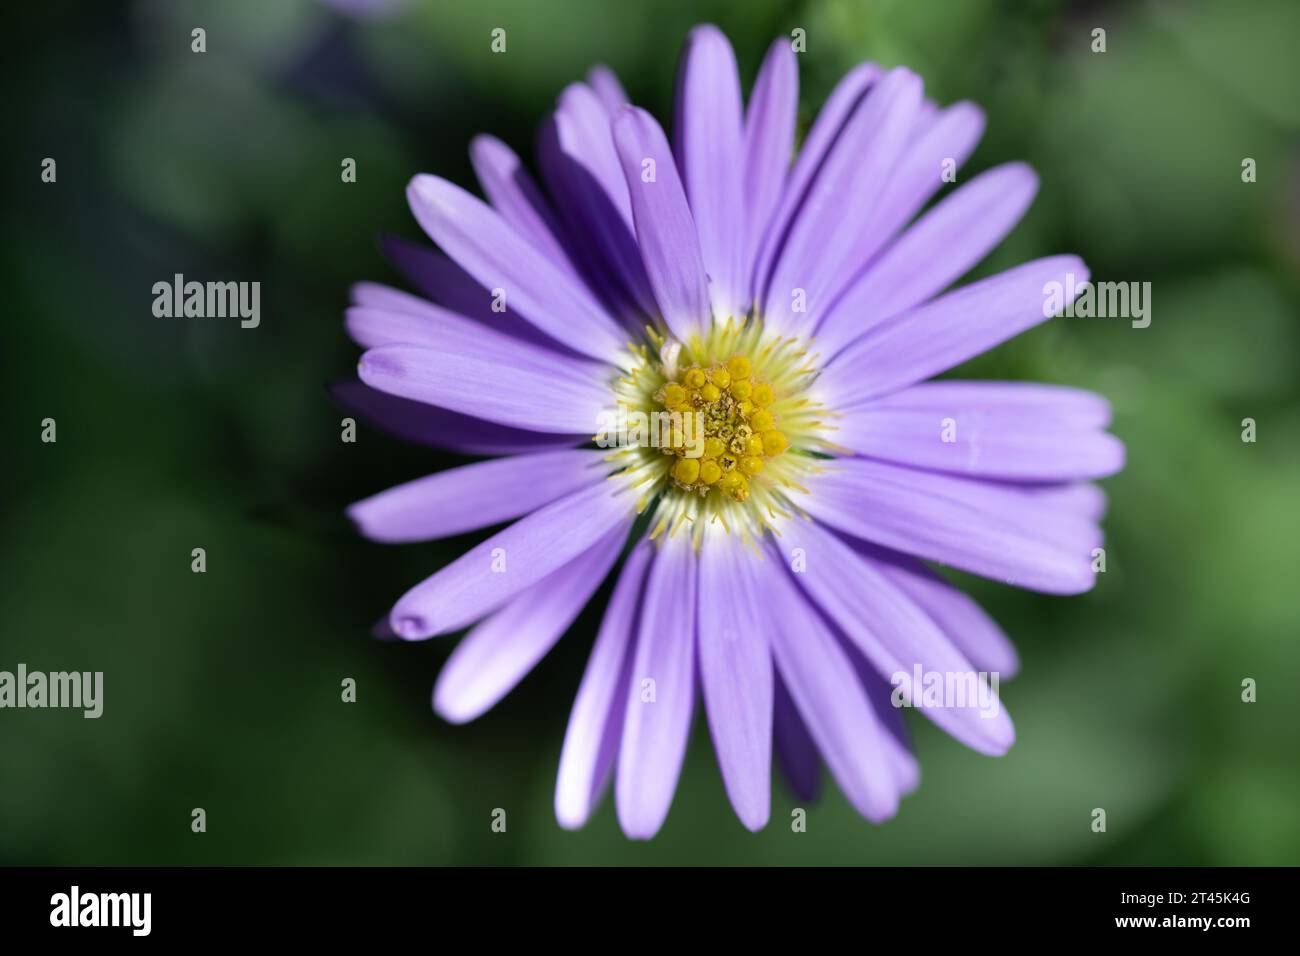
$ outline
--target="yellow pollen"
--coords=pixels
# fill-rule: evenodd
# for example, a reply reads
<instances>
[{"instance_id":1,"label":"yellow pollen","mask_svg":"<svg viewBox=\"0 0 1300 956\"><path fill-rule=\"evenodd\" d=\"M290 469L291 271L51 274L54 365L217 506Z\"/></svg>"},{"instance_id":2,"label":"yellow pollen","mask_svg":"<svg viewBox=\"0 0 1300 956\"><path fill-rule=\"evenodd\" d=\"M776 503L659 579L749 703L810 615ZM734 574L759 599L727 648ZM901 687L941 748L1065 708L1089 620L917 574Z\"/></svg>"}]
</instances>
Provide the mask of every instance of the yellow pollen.
<instances>
[{"instance_id":1,"label":"yellow pollen","mask_svg":"<svg viewBox=\"0 0 1300 956\"><path fill-rule=\"evenodd\" d=\"M753 367L749 357L736 354L723 363L704 368L695 364L679 372L677 380L666 383L655 396L666 410L695 413L703 427L703 442L687 423L685 432L674 426L668 452L677 457L669 471L672 482L680 489L706 496L715 488L724 496L741 503L750 497L750 481L763 473L765 457L784 451L789 444L784 434L777 429L775 416L769 408L761 408L748 398L763 395L770 406L777 396L769 383L752 381Z\"/></svg>"},{"instance_id":2,"label":"yellow pollen","mask_svg":"<svg viewBox=\"0 0 1300 956\"><path fill-rule=\"evenodd\" d=\"M685 485L693 484L698 479L701 468L700 460L693 458L680 458L673 467L673 475L676 480Z\"/></svg>"},{"instance_id":3,"label":"yellow pollen","mask_svg":"<svg viewBox=\"0 0 1300 956\"><path fill-rule=\"evenodd\" d=\"M753 547L760 536L803 513L793 494L802 493L804 477L821 469L823 460L843 452L830 442L835 412L821 404L816 391L817 362L807 342L766 331L761 319L751 316L715 321L697 335L681 340L651 332L645 345L632 343L622 377L611 383L620 409L639 416L639 439L630 440L609 458L629 487L637 489L639 511L652 511L651 525L655 539L685 533L703 547L712 525L729 534L738 534Z\"/></svg>"},{"instance_id":4,"label":"yellow pollen","mask_svg":"<svg viewBox=\"0 0 1300 956\"><path fill-rule=\"evenodd\" d=\"M727 371L729 372L731 379L736 380L748 379L752 371L752 364L748 356L738 355L729 359L726 364ZM746 395L748 392L748 388L746 388Z\"/></svg>"},{"instance_id":5,"label":"yellow pollen","mask_svg":"<svg viewBox=\"0 0 1300 956\"><path fill-rule=\"evenodd\" d=\"M785 436L782 432L775 430L769 430L762 433L762 442L765 454L770 457L776 457L785 451L788 446L787 440Z\"/></svg>"}]
</instances>

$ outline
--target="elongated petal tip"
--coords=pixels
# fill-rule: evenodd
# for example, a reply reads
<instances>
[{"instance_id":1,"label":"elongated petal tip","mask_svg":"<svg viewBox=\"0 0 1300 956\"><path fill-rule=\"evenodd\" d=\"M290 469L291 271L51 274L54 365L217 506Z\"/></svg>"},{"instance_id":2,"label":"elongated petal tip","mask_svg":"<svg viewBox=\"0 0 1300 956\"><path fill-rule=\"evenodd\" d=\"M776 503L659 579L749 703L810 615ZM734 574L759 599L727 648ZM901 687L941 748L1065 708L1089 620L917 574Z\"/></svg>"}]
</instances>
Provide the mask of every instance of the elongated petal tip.
<instances>
[{"instance_id":1,"label":"elongated petal tip","mask_svg":"<svg viewBox=\"0 0 1300 956\"><path fill-rule=\"evenodd\" d=\"M370 499L365 499L354 503L346 507L344 511L345 516L352 525L355 532L361 536L375 541L367 531L364 521L365 512L362 506Z\"/></svg>"},{"instance_id":2,"label":"elongated petal tip","mask_svg":"<svg viewBox=\"0 0 1300 956\"><path fill-rule=\"evenodd\" d=\"M586 825L595 809L599 798L599 792L593 793L590 787L583 785L576 785L572 782L558 779L554 800L554 811L557 822L562 829L572 831L580 829ZM560 772L562 776L564 772L563 765Z\"/></svg>"},{"instance_id":3,"label":"elongated petal tip","mask_svg":"<svg viewBox=\"0 0 1300 956\"><path fill-rule=\"evenodd\" d=\"M1017 737L1014 722L1004 707L1000 707L999 712L1002 718L997 723L994 739L996 746L984 752L991 756L1004 756L1014 745Z\"/></svg>"},{"instance_id":4,"label":"elongated petal tip","mask_svg":"<svg viewBox=\"0 0 1300 956\"><path fill-rule=\"evenodd\" d=\"M431 203L436 202L444 186L450 185L440 177L431 174L421 173L412 177L407 186L406 193L409 202L414 206L417 201Z\"/></svg>"},{"instance_id":5,"label":"elongated petal tip","mask_svg":"<svg viewBox=\"0 0 1300 956\"><path fill-rule=\"evenodd\" d=\"M880 82L880 91L886 91L897 87L897 94L905 102L912 102L914 111L919 108L920 103L924 96L924 79L919 74L904 66L898 66L886 72Z\"/></svg>"},{"instance_id":6,"label":"elongated petal tip","mask_svg":"<svg viewBox=\"0 0 1300 956\"><path fill-rule=\"evenodd\" d=\"M372 380L376 374L384 372L392 372L397 371L398 367L391 359L391 353L370 349L360 355L357 362L357 373L362 382L373 385Z\"/></svg>"},{"instance_id":7,"label":"elongated petal tip","mask_svg":"<svg viewBox=\"0 0 1300 956\"><path fill-rule=\"evenodd\" d=\"M1014 724L1004 704L998 698L995 709L990 713L979 712L978 718L963 724L966 732L959 735L949 732L955 739L972 750L985 756L1000 757L1009 752L1015 742L1016 736Z\"/></svg>"},{"instance_id":8,"label":"elongated petal tip","mask_svg":"<svg viewBox=\"0 0 1300 956\"><path fill-rule=\"evenodd\" d=\"M900 803L900 793L894 789L884 790L880 788L874 788L872 797L853 801L856 809L866 819L872 823L880 824L894 817L897 813Z\"/></svg>"},{"instance_id":9,"label":"elongated petal tip","mask_svg":"<svg viewBox=\"0 0 1300 956\"><path fill-rule=\"evenodd\" d=\"M606 64L597 64L587 73L587 81L607 110L612 113L628 101L628 96L614 72Z\"/></svg>"},{"instance_id":10,"label":"elongated petal tip","mask_svg":"<svg viewBox=\"0 0 1300 956\"><path fill-rule=\"evenodd\" d=\"M766 798L756 800L750 805L740 806L732 802L738 818L744 827L751 832L759 832L766 826L770 818L770 792Z\"/></svg>"},{"instance_id":11,"label":"elongated petal tip","mask_svg":"<svg viewBox=\"0 0 1300 956\"><path fill-rule=\"evenodd\" d=\"M621 830L629 840L649 840L656 836L666 819L666 809L662 812L647 812L645 807L636 807L626 810L616 802L617 814Z\"/></svg>"},{"instance_id":12,"label":"elongated petal tip","mask_svg":"<svg viewBox=\"0 0 1300 956\"><path fill-rule=\"evenodd\" d=\"M1051 264L1063 276L1072 276L1075 289L1081 292L1081 286L1090 279L1090 270L1082 258L1076 255L1066 254L1037 261Z\"/></svg>"},{"instance_id":13,"label":"elongated petal tip","mask_svg":"<svg viewBox=\"0 0 1300 956\"><path fill-rule=\"evenodd\" d=\"M429 231L428 223L436 221L453 221L457 219L457 201L462 198L475 201L471 195L457 185L442 177L426 173L421 173L411 177L406 190L408 205L423 230Z\"/></svg>"},{"instance_id":14,"label":"elongated petal tip","mask_svg":"<svg viewBox=\"0 0 1300 956\"><path fill-rule=\"evenodd\" d=\"M404 640L412 641L426 639L434 635L435 631L431 623L422 616L406 614L399 616L395 615L390 617L390 624L394 633Z\"/></svg>"},{"instance_id":15,"label":"elongated petal tip","mask_svg":"<svg viewBox=\"0 0 1300 956\"><path fill-rule=\"evenodd\" d=\"M900 756L891 766L895 781L898 785L900 796L905 796L915 792L919 786L921 777L921 770L919 761L909 752L898 755Z\"/></svg>"},{"instance_id":16,"label":"elongated petal tip","mask_svg":"<svg viewBox=\"0 0 1300 956\"><path fill-rule=\"evenodd\" d=\"M589 814L569 807L563 807L557 802L555 809L557 823L563 830L574 831L581 829L587 822Z\"/></svg>"},{"instance_id":17,"label":"elongated petal tip","mask_svg":"<svg viewBox=\"0 0 1300 956\"><path fill-rule=\"evenodd\" d=\"M358 359L357 368L358 378L365 384L387 394L395 394L393 382L401 379L406 375L406 368L400 357L400 350L390 346L380 346L366 350Z\"/></svg>"},{"instance_id":18,"label":"elongated petal tip","mask_svg":"<svg viewBox=\"0 0 1300 956\"><path fill-rule=\"evenodd\" d=\"M963 140L978 141L982 136L987 123L987 118L983 109L971 101L961 101L951 106L945 111L954 121L958 121L969 130Z\"/></svg>"},{"instance_id":19,"label":"elongated petal tip","mask_svg":"<svg viewBox=\"0 0 1300 956\"><path fill-rule=\"evenodd\" d=\"M1032 194L1036 192L1040 184L1039 176L1029 163L1017 159L1004 164L997 169L1004 171L1002 175L1014 176L1023 182L1023 188L1029 189Z\"/></svg>"},{"instance_id":20,"label":"elongated petal tip","mask_svg":"<svg viewBox=\"0 0 1300 956\"><path fill-rule=\"evenodd\" d=\"M498 138L488 133L481 133L474 136L470 141L469 150L471 158L488 158L495 154L503 151L508 153L510 149ZM419 178L419 173L412 181Z\"/></svg>"},{"instance_id":21,"label":"elongated petal tip","mask_svg":"<svg viewBox=\"0 0 1300 956\"><path fill-rule=\"evenodd\" d=\"M622 134L632 143L638 142L633 138L644 136L652 123L657 127L657 121L643 108L630 103L621 106L613 120L613 127L617 141L617 137L620 130L626 131Z\"/></svg>"},{"instance_id":22,"label":"elongated petal tip","mask_svg":"<svg viewBox=\"0 0 1300 956\"><path fill-rule=\"evenodd\" d=\"M444 677L448 672L445 667L434 687L432 697L432 708L437 715L449 723L456 725L462 725L470 722L483 714L489 708L481 701L473 698L463 688L454 688Z\"/></svg>"},{"instance_id":23,"label":"elongated petal tip","mask_svg":"<svg viewBox=\"0 0 1300 956\"><path fill-rule=\"evenodd\" d=\"M687 45L691 44L697 41L719 41L730 45L725 33L715 24L706 22L695 26L687 33Z\"/></svg>"}]
</instances>

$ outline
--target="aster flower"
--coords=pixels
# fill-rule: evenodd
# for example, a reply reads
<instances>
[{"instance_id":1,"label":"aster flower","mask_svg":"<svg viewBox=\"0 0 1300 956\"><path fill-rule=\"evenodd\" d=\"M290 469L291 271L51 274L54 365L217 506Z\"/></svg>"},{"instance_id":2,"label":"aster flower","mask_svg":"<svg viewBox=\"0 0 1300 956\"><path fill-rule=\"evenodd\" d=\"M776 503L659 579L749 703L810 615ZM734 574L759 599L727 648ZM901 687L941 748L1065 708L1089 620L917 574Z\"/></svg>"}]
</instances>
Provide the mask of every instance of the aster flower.
<instances>
[{"instance_id":1,"label":"aster flower","mask_svg":"<svg viewBox=\"0 0 1300 956\"><path fill-rule=\"evenodd\" d=\"M382 542L427 540L512 522L400 597L381 630L411 641L468 629L435 683L433 706L449 722L471 721L503 698L558 641L622 558L622 564L572 710L560 760L554 808L563 827L582 826L613 776L618 819L628 837L651 838L672 802L699 693L729 799L743 825L756 830L768 821L773 750L799 796L814 797L823 763L853 806L870 821L887 819L920 778L896 704L920 702L919 674L1012 676L1018 658L996 623L925 561L1055 595L1089 590L1103 500L1091 480L1118 471L1124 458L1102 397L1046 384L927 380L1045 320L1045 286L1088 279L1078 257L1053 255L945 292L1014 228L1038 185L1028 166L1010 162L963 182L926 210L948 167L964 162L983 131L982 112L967 102L942 109L926 99L915 73L863 63L836 86L794 158L798 66L788 41L772 44L746 106L731 46L716 27L690 33L678 76L673 141L603 67L564 90L540 137L541 188L509 147L483 135L470 151L487 203L440 177L418 174L407 188L412 213L441 251L389 239L386 250L426 299L369 283L356 286L346 328L363 349L357 382L336 393L353 410L404 437L491 458L421 478L355 504L348 511L364 535ZM1015 739L1007 712L941 698L921 711L960 742L985 754L1002 755ZM612 412L703 424L701 434L668 428L665 440L593 448L592 434Z\"/></svg>"}]
</instances>

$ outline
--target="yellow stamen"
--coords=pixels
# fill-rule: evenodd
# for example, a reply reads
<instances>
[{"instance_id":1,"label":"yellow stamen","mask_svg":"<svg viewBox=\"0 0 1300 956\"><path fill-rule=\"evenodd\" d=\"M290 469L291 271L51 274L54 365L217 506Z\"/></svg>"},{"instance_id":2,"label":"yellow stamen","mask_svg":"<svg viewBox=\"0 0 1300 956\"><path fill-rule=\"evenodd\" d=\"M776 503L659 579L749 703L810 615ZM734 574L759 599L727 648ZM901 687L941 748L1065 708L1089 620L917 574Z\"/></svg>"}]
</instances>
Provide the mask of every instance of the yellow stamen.
<instances>
[{"instance_id":1,"label":"yellow stamen","mask_svg":"<svg viewBox=\"0 0 1300 956\"><path fill-rule=\"evenodd\" d=\"M616 476L643 490L638 506L658 513L651 519L655 539L684 530L697 548L706 544L706 528L714 524L740 534L750 546L784 519L802 512L791 492L828 452L831 413L809 394L816 364L797 339L765 334L761 321L745 317L719 322L684 341L655 337L631 349L632 360L612 385L619 404L656 422L653 436L641 444L622 447L610 457L619 470ZM652 419L663 412L671 413L672 422ZM801 454L783 455L792 448Z\"/></svg>"},{"instance_id":2,"label":"yellow stamen","mask_svg":"<svg viewBox=\"0 0 1300 956\"><path fill-rule=\"evenodd\" d=\"M673 467L673 477L683 485L692 485L700 475L700 459L686 458L680 458Z\"/></svg>"},{"instance_id":3,"label":"yellow stamen","mask_svg":"<svg viewBox=\"0 0 1300 956\"><path fill-rule=\"evenodd\" d=\"M741 355L736 355L729 359L725 365L732 379L740 380L749 378L752 372L752 363L748 357Z\"/></svg>"},{"instance_id":4,"label":"yellow stamen","mask_svg":"<svg viewBox=\"0 0 1300 956\"><path fill-rule=\"evenodd\" d=\"M762 440L765 454L770 457L774 457L782 454L788 448L788 441L786 437L782 432L774 430L769 430L762 433Z\"/></svg>"}]
</instances>

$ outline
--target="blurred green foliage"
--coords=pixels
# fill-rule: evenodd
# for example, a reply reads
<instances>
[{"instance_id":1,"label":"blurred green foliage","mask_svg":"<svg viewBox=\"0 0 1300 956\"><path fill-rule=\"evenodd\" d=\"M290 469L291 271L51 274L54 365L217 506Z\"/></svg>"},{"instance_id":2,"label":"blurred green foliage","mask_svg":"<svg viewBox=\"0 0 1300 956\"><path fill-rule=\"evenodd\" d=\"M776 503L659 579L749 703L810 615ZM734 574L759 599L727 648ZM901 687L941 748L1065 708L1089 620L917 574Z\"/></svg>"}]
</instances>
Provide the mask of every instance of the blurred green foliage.
<instances>
[{"instance_id":1,"label":"blurred green foliage","mask_svg":"<svg viewBox=\"0 0 1300 956\"><path fill-rule=\"evenodd\" d=\"M1288 0L1144 3L834 0L724 2L412 0L391 17L352 19L311 0L88 4L63 1L14 8L1 265L10 315L4 361L6 450L0 668L104 670L105 717L91 722L76 712L0 711L0 861L12 863L529 863L1300 864L1300 702L1300 327L1300 57L1300 7ZM349 284L363 278L397 281L375 246L382 230L417 236L402 195L412 173L433 170L468 183L467 141L486 129L528 154L537 122L561 88L599 60L618 70L632 98L666 116L678 48L689 26L715 20L732 36L747 85L771 37L803 27L802 115L809 120L839 74L864 57L917 68L938 100L974 99L989 113L988 134L963 175L1018 157L1038 168L1043 188L1029 217L977 275L1047 252L1079 252L1099 278L1153 282L1153 323L1141 331L1118 319L1057 320L972 363L969 373L1075 383L1109 395L1130 465L1109 483L1108 570L1093 594L1061 600L964 579L1022 650L1023 674L1003 690L1020 735L1008 758L982 759L916 720L923 784L894 821L876 828L859 820L831 785L800 836L786 826L792 801L780 782L769 829L753 837L730 814L701 721L667 826L649 846L623 840L609 800L584 832L560 831L550 811L559 745L599 611L590 608L556 651L499 707L467 728L447 727L428 708L430 685L455 638L414 645L375 643L366 632L394 598L473 539L391 548L359 541L339 514L348 501L457 461L363 429L358 445L343 445L323 383L351 375L355 353L340 329ZM174 274L261 280L262 328L152 318L150 285ZM508 28L508 55L489 55L488 32ZM58 185L38 182L42 157L58 158ZM57 418L58 444L39 444L39 421ZM190 833L190 808L207 809L209 833ZM358 159L358 183L339 183L343 156ZM208 549L207 575L188 570L194 546ZM208 30L208 53L189 52L192 27ZM358 703L339 703L342 678L358 680ZM489 813L509 810L508 834L491 834ZM1092 807L1108 810L1108 833L1089 831ZM1239 702L1244 677L1259 681L1258 703ZM1258 183L1241 183L1242 158L1258 161ZM1239 440L1244 417L1258 421L1258 443ZM1090 52L1093 28L1107 30L1107 52Z\"/></svg>"}]
</instances>

